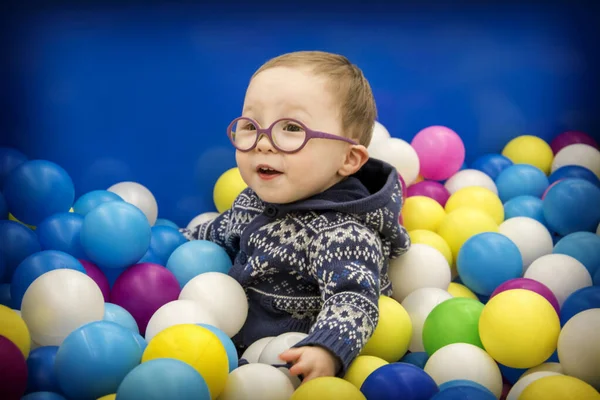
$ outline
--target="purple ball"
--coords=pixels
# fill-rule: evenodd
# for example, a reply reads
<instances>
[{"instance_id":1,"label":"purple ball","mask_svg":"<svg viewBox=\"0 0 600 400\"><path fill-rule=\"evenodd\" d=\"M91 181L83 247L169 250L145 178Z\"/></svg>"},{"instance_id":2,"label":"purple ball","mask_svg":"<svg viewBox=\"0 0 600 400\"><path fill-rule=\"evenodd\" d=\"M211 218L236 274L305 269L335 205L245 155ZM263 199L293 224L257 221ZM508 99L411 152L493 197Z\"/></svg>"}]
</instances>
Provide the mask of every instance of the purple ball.
<instances>
[{"instance_id":1,"label":"purple ball","mask_svg":"<svg viewBox=\"0 0 600 400\"><path fill-rule=\"evenodd\" d=\"M516 278L507 281L498 286L494 291L490 297L490 299L501 292L514 289L523 289L532 291L544 297L553 307L559 316L560 314L560 307L557 299L552 291L545 285L540 282L527 278Z\"/></svg>"},{"instance_id":2,"label":"purple ball","mask_svg":"<svg viewBox=\"0 0 600 400\"><path fill-rule=\"evenodd\" d=\"M181 289L178 281L174 274L166 268L160 265L151 263L139 263L127 269L118 277L113 286L111 293L111 303L121 306L133 316L140 330L140 334L144 335L148 323L153 314L161 307L167 303L178 299Z\"/></svg>"},{"instance_id":3,"label":"purple ball","mask_svg":"<svg viewBox=\"0 0 600 400\"><path fill-rule=\"evenodd\" d=\"M444 208L447 201L450 196L450 192L444 187L444 185L436 181L424 180L408 187L407 192L407 197L418 196L425 196L431 198L435 200Z\"/></svg>"},{"instance_id":4,"label":"purple ball","mask_svg":"<svg viewBox=\"0 0 600 400\"><path fill-rule=\"evenodd\" d=\"M109 302L110 296L110 285L108 280L104 273L94 264L87 260L79 259L78 261L82 264L88 275L97 284L101 291L103 295L105 302Z\"/></svg>"},{"instance_id":5,"label":"purple ball","mask_svg":"<svg viewBox=\"0 0 600 400\"><path fill-rule=\"evenodd\" d=\"M1 398L6 399L20 399L24 394L27 387L28 371L26 361L20 349L12 342L4 336L0 336L0 390Z\"/></svg>"},{"instance_id":6,"label":"purple ball","mask_svg":"<svg viewBox=\"0 0 600 400\"><path fill-rule=\"evenodd\" d=\"M577 131L567 131L562 133L557 136L551 141L550 146L554 154L556 154L563 148L573 144L586 144L598 149L598 144L592 137L587 134L583 132Z\"/></svg>"}]
</instances>

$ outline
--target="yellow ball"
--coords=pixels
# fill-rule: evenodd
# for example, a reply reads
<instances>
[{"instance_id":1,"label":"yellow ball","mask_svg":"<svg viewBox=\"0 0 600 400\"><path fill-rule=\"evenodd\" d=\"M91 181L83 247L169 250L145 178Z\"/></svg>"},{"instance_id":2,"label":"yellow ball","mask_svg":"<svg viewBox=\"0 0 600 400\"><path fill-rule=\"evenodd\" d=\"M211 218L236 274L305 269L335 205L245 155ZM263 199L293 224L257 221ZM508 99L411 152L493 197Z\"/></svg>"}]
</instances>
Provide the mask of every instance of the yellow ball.
<instances>
[{"instance_id":1,"label":"yellow ball","mask_svg":"<svg viewBox=\"0 0 600 400\"><path fill-rule=\"evenodd\" d=\"M462 246L468 239L477 234L485 232L498 232L498 224L487 214L479 209L467 208L459 208L447 214L441 223L437 232L448 244L451 248L454 259L456 259L459 251Z\"/></svg>"},{"instance_id":2,"label":"yellow ball","mask_svg":"<svg viewBox=\"0 0 600 400\"><path fill-rule=\"evenodd\" d=\"M486 188L477 186L471 186L460 189L451 195L447 201L445 207L446 214L460 208L472 208L479 209L490 215L499 226L504 220L504 207L502 202L498 196L490 190Z\"/></svg>"},{"instance_id":3,"label":"yellow ball","mask_svg":"<svg viewBox=\"0 0 600 400\"><path fill-rule=\"evenodd\" d=\"M446 214L443 207L438 202L431 198L424 196L413 196L406 199L402 209L402 215L405 227L408 231L420 229L436 231L441 222L444 218Z\"/></svg>"},{"instance_id":4,"label":"yellow ball","mask_svg":"<svg viewBox=\"0 0 600 400\"><path fill-rule=\"evenodd\" d=\"M218 179L213 190L213 199L218 212L221 213L231 208L234 201L243 190L248 187L242 178L239 169L236 167L230 169L222 174Z\"/></svg>"},{"instance_id":5,"label":"yellow ball","mask_svg":"<svg viewBox=\"0 0 600 400\"><path fill-rule=\"evenodd\" d=\"M10 213L9 212L8 217L9 220L17 222L33 230L37 229L36 228L35 226L26 224L22 222L16 218Z\"/></svg>"},{"instance_id":6,"label":"yellow ball","mask_svg":"<svg viewBox=\"0 0 600 400\"><path fill-rule=\"evenodd\" d=\"M530 290L514 289L502 292L492 297L484 307L479 320L479 332L482 343L488 354L498 362L508 367L523 369L540 365L549 358L556 349L561 328L559 318L554 308L544 297Z\"/></svg>"},{"instance_id":7,"label":"yellow ball","mask_svg":"<svg viewBox=\"0 0 600 400\"><path fill-rule=\"evenodd\" d=\"M115 400L116 398L116 394L110 394L108 395L107 395L97 399L98 400Z\"/></svg>"},{"instance_id":8,"label":"yellow ball","mask_svg":"<svg viewBox=\"0 0 600 400\"><path fill-rule=\"evenodd\" d=\"M194 368L206 381L213 399L217 398L225 386L229 371L227 353L219 338L208 329L194 324L178 324L165 329L152 338L148 344L142 356L142 362L160 358L172 358L185 362Z\"/></svg>"},{"instance_id":9,"label":"yellow ball","mask_svg":"<svg viewBox=\"0 0 600 400\"><path fill-rule=\"evenodd\" d=\"M413 184L418 183L424 181L423 175L422 177L420 174L419 174L416 179L413 183Z\"/></svg>"},{"instance_id":10,"label":"yellow ball","mask_svg":"<svg viewBox=\"0 0 600 400\"><path fill-rule=\"evenodd\" d=\"M364 356L358 356L349 366L344 377L345 380L353 384L356 388L360 389L362 385L368 376L377 369L389 363L379 357L362 355Z\"/></svg>"},{"instance_id":11,"label":"yellow ball","mask_svg":"<svg viewBox=\"0 0 600 400\"><path fill-rule=\"evenodd\" d=\"M527 386L519 396L519 400L600 400L600 393L587 383L574 377L563 375L554 375L552 376L546 376L536 380Z\"/></svg>"},{"instance_id":12,"label":"yellow ball","mask_svg":"<svg viewBox=\"0 0 600 400\"><path fill-rule=\"evenodd\" d=\"M4 336L18 347L26 360L28 356L31 348L31 337L27 326L19 314L14 310L3 305L0 305L0 336Z\"/></svg>"},{"instance_id":13,"label":"yellow ball","mask_svg":"<svg viewBox=\"0 0 600 400\"><path fill-rule=\"evenodd\" d=\"M421 229L417 229L408 232L410 238L412 243L417 244L424 244L434 248L440 252L447 260L449 265L452 266L454 262L453 259L452 252L448 244L440 235L435 232L427 230Z\"/></svg>"},{"instance_id":14,"label":"yellow ball","mask_svg":"<svg viewBox=\"0 0 600 400\"><path fill-rule=\"evenodd\" d=\"M465 286L461 284L455 282L451 282L448 287L447 291L454 297L470 298L475 300L479 300L479 298L469 289Z\"/></svg>"},{"instance_id":15,"label":"yellow ball","mask_svg":"<svg viewBox=\"0 0 600 400\"><path fill-rule=\"evenodd\" d=\"M362 350L361 355L368 355L378 357L388 362L394 362L399 360L407 351L412 335L412 323L409 315L402 305L391 297L384 296L380 296L378 303L379 311L379 320L374 332Z\"/></svg>"},{"instance_id":16,"label":"yellow ball","mask_svg":"<svg viewBox=\"0 0 600 400\"><path fill-rule=\"evenodd\" d=\"M311 380L298 387L289 400L336 400L340 399L349 400L366 400L365 396L352 384L340 378L334 377L320 377Z\"/></svg>"},{"instance_id":17,"label":"yellow ball","mask_svg":"<svg viewBox=\"0 0 600 400\"><path fill-rule=\"evenodd\" d=\"M532 165L540 169L547 175L550 173L554 155L552 150L548 143L538 137L530 135L522 135L511 140L503 149L502 154L516 164L527 164Z\"/></svg>"}]
</instances>

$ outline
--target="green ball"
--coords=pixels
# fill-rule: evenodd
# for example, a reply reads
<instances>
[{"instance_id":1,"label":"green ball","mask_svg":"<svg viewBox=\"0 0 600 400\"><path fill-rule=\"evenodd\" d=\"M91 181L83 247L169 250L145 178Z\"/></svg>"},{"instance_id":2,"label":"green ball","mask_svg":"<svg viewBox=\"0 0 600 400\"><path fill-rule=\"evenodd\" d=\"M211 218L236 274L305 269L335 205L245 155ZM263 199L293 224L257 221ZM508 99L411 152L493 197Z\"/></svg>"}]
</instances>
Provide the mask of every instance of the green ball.
<instances>
[{"instance_id":1,"label":"green ball","mask_svg":"<svg viewBox=\"0 0 600 400\"><path fill-rule=\"evenodd\" d=\"M479 320L484 306L480 301L469 298L451 298L437 305L429 314L424 322L422 338L425 351L430 356L439 349L447 345L455 343L468 343L484 349L484 348L479 336Z\"/></svg>"}]
</instances>

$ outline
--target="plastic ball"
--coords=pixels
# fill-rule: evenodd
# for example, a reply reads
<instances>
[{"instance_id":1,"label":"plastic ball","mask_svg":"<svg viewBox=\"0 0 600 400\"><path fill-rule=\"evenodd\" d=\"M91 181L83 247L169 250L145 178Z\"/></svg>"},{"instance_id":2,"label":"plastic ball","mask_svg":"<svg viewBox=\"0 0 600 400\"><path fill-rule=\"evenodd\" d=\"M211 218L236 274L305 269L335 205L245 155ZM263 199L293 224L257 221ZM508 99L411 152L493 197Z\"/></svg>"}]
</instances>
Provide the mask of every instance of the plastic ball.
<instances>
[{"instance_id":1,"label":"plastic ball","mask_svg":"<svg viewBox=\"0 0 600 400\"><path fill-rule=\"evenodd\" d=\"M501 364L511 368L529 368L540 364L547 360L555 350L560 330L560 323L557 313L550 303L542 296L532 291L521 289L515 289L502 292L491 298L484 307L479 320L479 330L481 341L488 354Z\"/></svg>"},{"instance_id":2,"label":"plastic ball","mask_svg":"<svg viewBox=\"0 0 600 400\"><path fill-rule=\"evenodd\" d=\"M438 233L449 245L452 251L455 261L463 244L471 237L477 234L485 232L498 232L498 226L493 219L487 214L479 209L465 208L460 208L448 213L440 225Z\"/></svg>"},{"instance_id":3,"label":"plastic ball","mask_svg":"<svg viewBox=\"0 0 600 400\"><path fill-rule=\"evenodd\" d=\"M57 393L50 392L46 391L42 391L38 392L30 393L22 397L21 400L67 400L65 397Z\"/></svg>"},{"instance_id":4,"label":"plastic ball","mask_svg":"<svg viewBox=\"0 0 600 400\"><path fill-rule=\"evenodd\" d=\"M493 218L498 225L504 221L504 209L502 203L496 194L485 188L476 186L461 188L449 197L444 210L448 213L460 208L472 208L479 209L483 211Z\"/></svg>"},{"instance_id":5,"label":"plastic ball","mask_svg":"<svg viewBox=\"0 0 600 400\"><path fill-rule=\"evenodd\" d=\"M523 267L523 271L527 270L533 261L544 255L551 254L553 249L553 242L552 237L547 228L538 221L527 217L514 217L503 222L499 227L499 233L509 238L519 249L522 257Z\"/></svg>"},{"instance_id":6,"label":"plastic ball","mask_svg":"<svg viewBox=\"0 0 600 400\"><path fill-rule=\"evenodd\" d=\"M425 180L411 185L406 189L407 197L420 196L425 196L433 199L439 203L443 208L447 201L450 196L450 192L446 189L444 185L438 182L434 181L429 181Z\"/></svg>"},{"instance_id":7,"label":"plastic ball","mask_svg":"<svg viewBox=\"0 0 600 400\"><path fill-rule=\"evenodd\" d=\"M340 399L341 398L351 400L366 400L366 397L362 394L360 390L350 383L340 378L323 376L311 380L302 385L294 392L290 398L290 400L311 400L315 399L330 400Z\"/></svg>"},{"instance_id":8,"label":"plastic ball","mask_svg":"<svg viewBox=\"0 0 600 400\"><path fill-rule=\"evenodd\" d=\"M509 166L513 165L512 161L506 157L500 154L486 154L479 157L471 164L472 169L478 170L485 173L493 180L495 180L499 173Z\"/></svg>"},{"instance_id":9,"label":"plastic ball","mask_svg":"<svg viewBox=\"0 0 600 400\"><path fill-rule=\"evenodd\" d=\"M27 161L28 161L28 157L17 149L9 147L0 147L0 190L1 192L4 185L5 180L8 175L13 169Z\"/></svg>"},{"instance_id":10,"label":"plastic ball","mask_svg":"<svg viewBox=\"0 0 600 400\"><path fill-rule=\"evenodd\" d=\"M420 161L418 155L412 146L407 142L398 138L393 137L386 140L375 143L369 147L370 158L378 159L388 163L395 167L402 177L407 185L411 185L417 179L420 168Z\"/></svg>"},{"instance_id":11,"label":"plastic ball","mask_svg":"<svg viewBox=\"0 0 600 400\"><path fill-rule=\"evenodd\" d=\"M175 229L179 229L179 226L174 222L170 220L162 218L157 218L156 222L155 222L154 226L167 226L171 227Z\"/></svg>"},{"instance_id":12,"label":"plastic ball","mask_svg":"<svg viewBox=\"0 0 600 400\"><path fill-rule=\"evenodd\" d=\"M425 179L440 180L446 180L460 169L465 159L465 147L463 141L457 133L450 129L444 126L431 126L421 130L416 134L411 143L419 158L420 162L420 173Z\"/></svg>"},{"instance_id":13,"label":"plastic ball","mask_svg":"<svg viewBox=\"0 0 600 400\"><path fill-rule=\"evenodd\" d=\"M556 155L552 164L551 172L553 173L560 168L569 165L577 165L588 169L592 172L600 179L600 152L597 148L584 144L572 144L561 149Z\"/></svg>"},{"instance_id":14,"label":"plastic ball","mask_svg":"<svg viewBox=\"0 0 600 400\"><path fill-rule=\"evenodd\" d=\"M366 355L361 355L356 357L349 366L344 376L344 379L354 385L357 389L361 388L364 382L369 375L376 370L381 367L388 364L388 362L378 357Z\"/></svg>"},{"instance_id":15,"label":"plastic ball","mask_svg":"<svg viewBox=\"0 0 600 400\"><path fill-rule=\"evenodd\" d=\"M260 363L272 365L280 365L285 363L278 356L285 351L291 348L307 337L307 334L302 332L287 332L277 336L268 342L263 349L259 357L258 362ZM294 387L295 388L299 387L301 383L300 379L296 376L292 376L287 367L279 367L277 368L286 375Z\"/></svg>"},{"instance_id":16,"label":"plastic ball","mask_svg":"<svg viewBox=\"0 0 600 400\"><path fill-rule=\"evenodd\" d=\"M174 250L188 241L178 229L168 226L153 226L151 229L151 237L149 249L160 261L159 265L166 265L169 258Z\"/></svg>"},{"instance_id":17,"label":"plastic ball","mask_svg":"<svg viewBox=\"0 0 600 400\"><path fill-rule=\"evenodd\" d=\"M18 265L27 257L42 250L36 233L15 221L0 221L0 222L0 258L2 258L4 266L4 276L0 276L0 282L10 282L14 272Z\"/></svg>"},{"instance_id":18,"label":"plastic ball","mask_svg":"<svg viewBox=\"0 0 600 400\"><path fill-rule=\"evenodd\" d=\"M573 316L563 327L558 340L558 354L564 374L578 378L593 386L596 390L600 390L600 342L597 335L600 330L600 307L583 311Z\"/></svg>"},{"instance_id":19,"label":"plastic ball","mask_svg":"<svg viewBox=\"0 0 600 400\"><path fill-rule=\"evenodd\" d=\"M433 287L443 289L447 288L451 279L450 267L442 254L434 248L423 244L413 244L406 253L397 258L390 260L388 274L393 287L392 297L398 302L402 302L409 294L418 289L426 287Z\"/></svg>"},{"instance_id":20,"label":"plastic ball","mask_svg":"<svg viewBox=\"0 0 600 400\"><path fill-rule=\"evenodd\" d=\"M250 399L273 400L288 400L292 395L294 391L294 387L284 373L271 365L255 363L241 366L230 373L224 388L218 400L245 400Z\"/></svg>"},{"instance_id":21,"label":"plastic ball","mask_svg":"<svg viewBox=\"0 0 600 400\"><path fill-rule=\"evenodd\" d=\"M522 379L530 374L537 372L547 371L554 372L561 374L565 373L564 372L559 362L546 362L537 366L526 370L521 376Z\"/></svg>"},{"instance_id":22,"label":"plastic ball","mask_svg":"<svg viewBox=\"0 0 600 400\"><path fill-rule=\"evenodd\" d=\"M571 256L581 262L592 276L600 269L600 236L597 235L591 232L576 232L565 236L558 241L555 246L553 252L555 254L563 254Z\"/></svg>"},{"instance_id":23,"label":"plastic ball","mask_svg":"<svg viewBox=\"0 0 600 400\"><path fill-rule=\"evenodd\" d=\"M447 291L453 297L464 298L468 298L478 300L478 297L468 288L462 284L455 282L451 282L448 287Z\"/></svg>"},{"instance_id":24,"label":"plastic ball","mask_svg":"<svg viewBox=\"0 0 600 400\"><path fill-rule=\"evenodd\" d=\"M258 363L261 354L264 349L271 340L275 338L275 336L269 336L257 340L247 347L240 358L245 360L249 363Z\"/></svg>"},{"instance_id":25,"label":"plastic ball","mask_svg":"<svg viewBox=\"0 0 600 400\"><path fill-rule=\"evenodd\" d=\"M414 291L404 298L401 304L408 314L412 325L412 334L408 348L412 352L420 352L424 351L423 340L423 326L428 316L437 305L452 298L452 296L445 290L438 288L423 287Z\"/></svg>"},{"instance_id":26,"label":"plastic ball","mask_svg":"<svg viewBox=\"0 0 600 400\"><path fill-rule=\"evenodd\" d=\"M121 182L113 185L106 190L113 193L114 193L121 197L124 201L133 205L143 212L146 217L149 224L151 227L155 224L158 214L158 206L155 197L149 189L142 185L136 182L131 182Z\"/></svg>"},{"instance_id":27,"label":"plastic ball","mask_svg":"<svg viewBox=\"0 0 600 400\"><path fill-rule=\"evenodd\" d=\"M215 212L206 212L201 214L200 214L192 219L187 225L187 229L192 229L201 224L205 222L207 222L213 220L220 215L219 213Z\"/></svg>"},{"instance_id":28,"label":"plastic ball","mask_svg":"<svg viewBox=\"0 0 600 400\"><path fill-rule=\"evenodd\" d=\"M545 174L549 174L554 156L553 152L549 144L542 139L538 137L530 135L523 135L513 139L507 143L502 152L502 154L509 159L515 164L528 164L534 166L540 170Z\"/></svg>"},{"instance_id":29,"label":"plastic ball","mask_svg":"<svg viewBox=\"0 0 600 400\"><path fill-rule=\"evenodd\" d=\"M580 179L565 179L555 184L548 192L544 200L544 215L548 225L552 230L564 236L574 232L583 231L594 232L600 220L600 188L596 186L588 181ZM580 210L586 210L585 214Z\"/></svg>"},{"instance_id":30,"label":"plastic ball","mask_svg":"<svg viewBox=\"0 0 600 400\"><path fill-rule=\"evenodd\" d=\"M564 179L571 178L577 178L586 180L596 185L596 186L600 186L600 180L593 172L586 168L578 165L566 165L559 168L555 171L549 176L549 180L550 184Z\"/></svg>"},{"instance_id":31,"label":"plastic ball","mask_svg":"<svg viewBox=\"0 0 600 400\"><path fill-rule=\"evenodd\" d=\"M420 352L416 352L408 353L399 361L406 363L414 365L422 369L423 369L429 357L429 356L426 352L422 351Z\"/></svg>"},{"instance_id":32,"label":"plastic ball","mask_svg":"<svg viewBox=\"0 0 600 400\"><path fill-rule=\"evenodd\" d=\"M240 331L246 320L248 313L248 303L245 292L241 285L233 278L226 274L219 272L205 272L191 279L182 290L179 296L180 300L192 300L200 304L214 316L218 322L216 326L223 331L231 338Z\"/></svg>"},{"instance_id":33,"label":"plastic ball","mask_svg":"<svg viewBox=\"0 0 600 400\"><path fill-rule=\"evenodd\" d=\"M486 174L480 171L473 169L466 169L458 172L447 180L444 185L451 195L460 189L472 186L477 186L487 188L495 194L498 194L498 190L493 180Z\"/></svg>"},{"instance_id":34,"label":"plastic ball","mask_svg":"<svg viewBox=\"0 0 600 400\"><path fill-rule=\"evenodd\" d=\"M6 201L1 191L0 192L0 220L4 220L8 218L8 207L6 203Z\"/></svg>"},{"instance_id":35,"label":"plastic ball","mask_svg":"<svg viewBox=\"0 0 600 400\"><path fill-rule=\"evenodd\" d=\"M516 278L507 281L499 285L490 296L491 299L496 295L505 291L515 289L521 289L533 291L546 299L553 307L558 315L560 315L560 306L556 297L550 289L541 282L527 278Z\"/></svg>"},{"instance_id":36,"label":"plastic ball","mask_svg":"<svg viewBox=\"0 0 600 400\"><path fill-rule=\"evenodd\" d=\"M247 189L247 185L243 180L238 168L234 167L223 173L218 179L213 190L213 197L214 203L219 213L221 213L231 208L235 200L243 190Z\"/></svg>"},{"instance_id":37,"label":"plastic ball","mask_svg":"<svg viewBox=\"0 0 600 400\"><path fill-rule=\"evenodd\" d=\"M27 382L28 374L26 361L21 350L11 341L5 337L0 335L0 393L4 399L20 399L25 392L27 387Z\"/></svg>"},{"instance_id":38,"label":"plastic ball","mask_svg":"<svg viewBox=\"0 0 600 400\"><path fill-rule=\"evenodd\" d=\"M83 216L87 215L87 213L99 205L106 202L117 201L125 201L118 194L105 190L95 190L86 193L79 197L73 206L74 212Z\"/></svg>"},{"instance_id":39,"label":"plastic ball","mask_svg":"<svg viewBox=\"0 0 600 400\"><path fill-rule=\"evenodd\" d=\"M44 160L31 160L23 163L12 170L5 180L3 193L10 211L16 218L26 224L37 225L50 215L61 212L67 212L73 204L75 193L73 181L66 171L60 166L52 162Z\"/></svg>"},{"instance_id":40,"label":"plastic ball","mask_svg":"<svg viewBox=\"0 0 600 400\"><path fill-rule=\"evenodd\" d=\"M12 309L2 305L0 305L0 335L6 338L15 344L19 349L23 355L24 359L28 357L30 351L31 337L27 325L20 315Z\"/></svg>"},{"instance_id":41,"label":"plastic ball","mask_svg":"<svg viewBox=\"0 0 600 400\"><path fill-rule=\"evenodd\" d=\"M402 209L402 215L405 228L409 231L419 229L434 231L436 231L446 214L443 207L435 200L424 196L413 196L407 198Z\"/></svg>"},{"instance_id":42,"label":"plastic ball","mask_svg":"<svg viewBox=\"0 0 600 400\"><path fill-rule=\"evenodd\" d=\"M553 292L561 306L565 301L567 297L577 290L592 285L592 279L586 268L578 261L572 257L561 254L550 254L541 257L534 261L525 273L524 277L541 282Z\"/></svg>"},{"instance_id":43,"label":"plastic ball","mask_svg":"<svg viewBox=\"0 0 600 400\"><path fill-rule=\"evenodd\" d=\"M480 387L468 386L454 386L444 390L442 390L437 394L430 399L432 400L461 400L466 399L489 400L493 400L497 398L486 388L481 387L481 384Z\"/></svg>"},{"instance_id":44,"label":"plastic ball","mask_svg":"<svg viewBox=\"0 0 600 400\"><path fill-rule=\"evenodd\" d=\"M480 301L466 298L453 298L442 302L434 307L427 317L424 323L422 336L424 348L427 353L430 357L440 349L447 345L455 343L469 343L479 347L483 348L479 335L479 319L484 306Z\"/></svg>"},{"instance_id":45,"label":"plastic ball","mask_svg":"<svg viewBox=\"0 0 600 400\"><path fill-rule=\"evenodd\" d=\"M145 362L137 366L124 378L117 391L117 399L122 400L162 400L167 399L190 400L211 400L211 394L204 378L190 365L177 359L169 358L160 358Z\"/></svg>"},{"instance_id":46,"label":"plastic ball","mask_svg":"<svg viewBox=\"0 0 600 400\"><path fill-rule=\"evenodd\" d=\"M80 262L88 276L93 279L101 291L103 295L105 302L108 302L110 297L110 285L108 280L104 273L94 264L86 260L79 259L78 261Z\"/></svg>"},{"instance_id":47,"label":"plastic ball","mask_svg":"<svg viewBox=\"0 0 600 400\"><path fill-rule=\"evenodd\" d=\"M504 212L506 220L516 217L526 217L534 219L544 225L546 225L543 210L543 202L540 198L528 195L521 196L516 196L504 203Z\"/></svg>"},{"instance_id":48,"label":"plastic ball","mask_svg":"<svg viewBox=\"0 0 600 400\"><path fill-rule=\"evenodd\" d=\"M518 400L521 394L525 388L535 381L542 378L546 376L561 375L561 374L555 372L547 371L541 372L536 372L525 377L520 378L512 387L509 392L506 400Z\"/></svg>"},{"instance_id":49,"label":"plastic ball","mask_svg":"<svg viewBox=\"0 0 600 400\"><path fill-rule=\"evenodd\" d=\"M174 274L182 288L193 278L203 273L210 272L220 272L226 274L228 273L232 265L231 259L224 248L215 243L205 240L194 240L183 244L174 250L168 260L166 265L167 269Z\"/></svg>"},{"instance_id":50,"label":"plastic ball","mask_svg":"<svg viewBox=\"0 0 600 400\"><path fill-rule=\"evenodd\" d=\"M408 232L409 236L411 240L411 244L424 244L434 248L439 251L443 255L450 266L454 265L454 262L451 250L449 246L446 242L440 235L435 232L421 229L417 229Z\"/></svg>"},{"instance_id":51,"label":"plastic ball","mask_svg":"<svg viewBox=\"0 0 600 400\"><path fill-rule=\"evenodd\" d=\"M55 213L43 220L37 227L37 232L40 243L43 250L59 250L71 255L76 258L85 258L86 256L80 241L80 235L84 217L78 214L69 212Z\"/></svg>"},{"instance_id":52,"label":"plastic ball","mask_svg":"<svg viewBox=\"0 0 600 400\"><path fill-rule=\"evenodd\" d=\"M106 394L116 392L119 385L126 375L140 363L142 356L142 351L130 330L113 322L99 321L86 324L75 330L66 337L60 346L56 355L55 364L56 375L61 389L70 398L97 398Z\"/></svg>"},{"instance_id":53,"label":"plastic ball","mask_svg":"<svg viewBox=\"0 0 600 400\"><path fill-rule=\"evenodd\" d=\"M600 286L589 286L577 290L568 296L563 305L560 314L561 325L563 326L574 316L581 312L589 309L600 308Z\"/></svg>"},{"instance_id":54,"label":"plastic ball","mask_svg":"<svg viewBox=\"0 0 600 400\"><path fill-rule=\"evenodd\" d=\"M379 315L379 319L376 327L372 335L363 348L361 354L378 357L389 362L393 362L398 360L407 352L413 331L412 323L409 315L402 305L392 298L385 296L380 296L378 301Z\"/></svg>"},{"instance_id":55,"label":"plastic ball","mask_svg":"<svg viewBox=\"0 0 600 400\"><path fill-rule=\"evenodd\" d=\"M105 303L105 311L104 315L103 320L115 323L121 326L126 328L135 333L139 334L139 329L135 320L131 314L126 310L120 306L112 303Z\"/></svg>"},{"instance_id":56,"label":"plastic ball","mask_svg":"<svg viewBox=\"0 0 600 400\"><path fill-rule=\"evenodd\" d=\"M504 169L498 176L495 181L498 191L499 198L505 203L513 198L520 196L528 195L540 198L549 185L549 180L542 170L530 165L524 164L515 164Z\"/></svg>"},{"instance_id":57,"label":"plastic ball","mask_svg":"<svg viewBox=\"0 0 600 400\"><path fill-rule=\"evenodd\" d=\"M537 400L541 399L546 400L600 400L600 393L590 385L583 381L574 377L563 375L553 375L540 378L529 385L525 388L519 397L519 400Z\"/></svg>"},{"instance_id":58,"label":"plastic ball","mask_svg":"<svg viewBox=\"0 0 600 400\"><path fill-rule=\"evenodd\" d=\"M371 140L369 146L369 147L380 141L384 141L390 138L391 136L389 132L385 126L381 123L379 121L375 121L373 125Z\"/></svg>"},{"instance_id":59,"label":"plastic ball","mask_svg":"<svg viewBox=\"0 0 600 400\"><path fill-rule=\"evenodd\" d=\"M398 393L402 393L402 398L408 400L428 400L439 391L437 384L425 371L411 364L406 363L396 362L380 367L368 376L361 387L361 391L368 400L393 400L398 398Z\"/></svg>"},{"instance_id":60,"label":"plastic ball","mask_svg":"<svg viewBox=\"0 0 600 400\"><path fill-rule=\"evenodd\" d=\"M226 351L228 360L229 373L238 367L238 356L236 347L231 338L224 332L220 329L211 325L207 324L197 324L200 326L208 330L217 336Z\"/></svg>"},{"instance_id":61,"label":"plastic ball","mask_svg":"<svg viewBox=\"0 0 600 400\"><path fill-rule=\"evenodd\" d=\"M36 226L30 224L26 224L16 218L10 212L8 215L8 220L16 222L32 230L36 230Z\"/></svg>"},{"instance_id":62,"label":"plastic ball","mask_svg":"<svg viewBox=\"0 0 600 400\"><path fill-rule=\"evenodd\" d=\"M551 141L550 145L554 153L557 154L561 149L570 145L579 143L586 144L595 148L598 148L598 143L589 135L583 132L579 131L567 131L558 135Z\"/></svg>"},{"instance_id":63,"label":"plastic ball","mask_svg":"<svg viewBox=\"0 0 600 400\"><path fill-rule=\"evenodd\" d=\"M55 361L57 352L59 348L58 346L42 346L32 350L27 359L28 379L27 392L34 392L45 391L59 393L61 392L57 378L55 367Z\"/></svg>"}]
</instances>

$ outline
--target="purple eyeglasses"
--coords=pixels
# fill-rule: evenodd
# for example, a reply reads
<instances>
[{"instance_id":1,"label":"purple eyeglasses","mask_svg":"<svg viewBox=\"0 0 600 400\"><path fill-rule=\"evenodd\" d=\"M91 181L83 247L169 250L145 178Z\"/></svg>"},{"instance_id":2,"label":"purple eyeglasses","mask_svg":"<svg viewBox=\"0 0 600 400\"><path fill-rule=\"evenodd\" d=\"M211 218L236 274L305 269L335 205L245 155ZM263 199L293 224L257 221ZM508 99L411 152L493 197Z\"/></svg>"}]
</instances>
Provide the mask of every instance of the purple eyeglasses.
<instances>
[{"instance_id":1,"label":"purple eyeglasses","mask_svg":"<svg viewBox=\"0 0 600 400\"><path fill-rule=\"evenodd\" d=\"M285 118L275 121L267 128L260 128L258 123L252 119L244 117L240 117L232 121L227 130L228 136L236 149L243 152L247 152L252 150L257 146L260 136L265 135L277 150L286 153L294 153L299 151L306 145L308 141L315 138L337 140L343 141L356 146L358 143L348 138L322 132L311 130L301 122L293 119Z\"/></svg>"}]
</instances>

